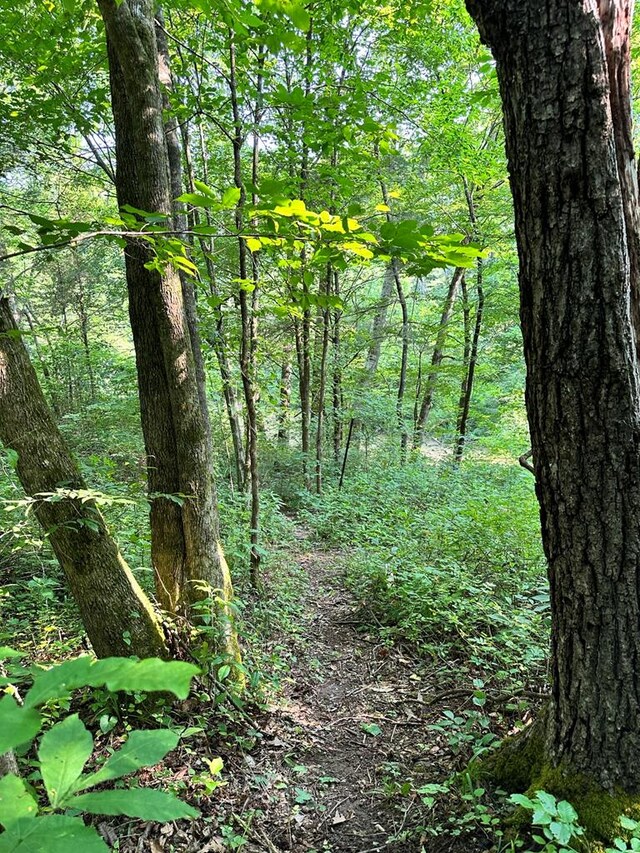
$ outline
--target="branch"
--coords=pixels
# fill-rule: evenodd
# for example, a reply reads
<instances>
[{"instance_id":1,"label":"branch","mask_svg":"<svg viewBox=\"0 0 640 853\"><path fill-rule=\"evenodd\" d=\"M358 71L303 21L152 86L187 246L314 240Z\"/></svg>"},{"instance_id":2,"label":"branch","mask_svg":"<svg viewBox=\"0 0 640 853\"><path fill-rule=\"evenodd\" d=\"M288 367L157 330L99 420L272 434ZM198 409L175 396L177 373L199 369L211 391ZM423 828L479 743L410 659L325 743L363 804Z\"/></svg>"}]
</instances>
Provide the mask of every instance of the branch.
<instances>
[{"instance_id":1,"label":"branch","mask_svg":"<svg viewBox=\"0 0 640 853\"><path fill-rule=\"evenodd\" d=\"M528 461L532 456L533 452L530 448L526 453L522 454L518 459L519 464L535 476L535 468Z\"/></svg>"}]
</instances>

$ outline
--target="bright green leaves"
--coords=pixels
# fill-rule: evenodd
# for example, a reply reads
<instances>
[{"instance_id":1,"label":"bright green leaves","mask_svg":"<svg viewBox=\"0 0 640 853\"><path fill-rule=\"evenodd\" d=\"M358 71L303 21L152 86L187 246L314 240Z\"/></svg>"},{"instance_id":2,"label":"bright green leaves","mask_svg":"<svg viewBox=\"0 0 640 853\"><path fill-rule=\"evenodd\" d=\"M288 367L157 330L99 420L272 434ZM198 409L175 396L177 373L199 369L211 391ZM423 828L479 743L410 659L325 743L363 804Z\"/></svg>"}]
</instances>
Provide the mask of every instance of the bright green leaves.
<instances>
[{"instance_id":1,"label":"bright green leaves","mask_svg":"<svg viewBox=\"0 0 640 853\"><path fill-rule=\"evenodd\" d=\"M41 773L51 806L56 809L62 806L81 774L85 764L91 755L93 747L93 739L76 713L55 725L45 733L41 740L38 751L41 768Z\"/></svg>"},{"instance_id":2,"label":"bright green leaves","mask_svg":"<svg viewBox=\"0 0 640 853\"><path fill-rule=\"evenodd\" d=\"M199 812L170 793L154 789L140 788L132 788L125 790L113 790L82 794L69 800L66 806L93 814L124 815L145 820L164 821L197 817Z\"/></svg>"},{"instance_id":3,"label":"bright green leaves","mask_svg":"<svg viewBox=\"0 0 640 853\"><path fill-rule=\"evenodd\" d=\"M435 235L433 227L428 224L421 223L414 219L404 219L396 221L386 221L380 228L380 254L392 258L397 258L406 264L406 274L424 276L436 268L443 268L448 266L469 267L473 265L478 257L485 257L487 253L481 251L478 247L468 242L463 234Z\"/></svg>"},{"instance_id":4,"label":"bright green leaves","mask_svg":"<svg viewBox=\"0 0 640 853\"><path fill-rule=\"evenodd\" d=\"M53 699L64 697L77 688L86 686L95 687L105 687L113 692L121 690L138 691L169 691L182 700L188 695L191 679L200 671L193 664L177 661L164 661L152 658L139 661L134 659L122 658L109 658L96 661L86 655L63 663L44 671L37 670L33 686L25 696L25 708L32 708Z\"/></svg>"},{"instance_id":5,"label":"bright green leaves","mask_svg":"<svg viewBox=\"0 0 640 853\"><path fill-rule=\"evenodd\" d=\"M220 211L231 210L235 208L239 201L241 196L241 190L237 187L230 187L225 190L221 197L215 191L202 182L197 180L193 182L199 191L198 193L184 193L175 200L196 207L203 208L214 211Z\"/></svg>"},{"instance_id":6,"label":"bright green leaves","mask_svg":"<svg viewBox=\"0 0 640 853\"><path fill-rule=\"evenodd\" d=\"M22 818L34 817L37 812L37 803L26 787L24 781L13 774L8 774L0 779L0 825L9 828L11 824Z\"/></svg>"},{"instance_id":7,"label":"bright green leaves","mask_svg":"<svg viewBox=\"0 0 640 853\"><path fill-rule=\"evenodd\" d=\"M0 755L24 743L31 741L41 728L41 718L39 713L31 708L19 706L15 700L9 695L5 695L0 701Z\"/></svg>"},{"instance_id":8,"label":"bright green leaves","mask_svg":"<svg viewBox=\"0 0 640 853\"><path fill-rule=\"evenodd\" d=\"M36 818L22 818L12 824L0 837L0 853L108 853L109 849L93 827L86 827L80 818L74 818L61 815L47 815Z\"/></svg>"},{"instance_id":9,"label":"bright green leaves","mask_svg":"<svg viewBox=\"0 0 640 853\"><path fill-rule=\"evenodd\" d=\"M59 810L71 808L95 814L121 815L148 820L162 821L196 817L199 812L167 791L137 788L81 793L97 785L127 776L144 767L156 765L177 745L179 737L170 730L133 731L121 747L113 753L99 769L89 774L82 773L92 755L94 746L93 737L77 714L72 714L49 728L41 738L37 751L40 773L51 809ZM67 696L75 689L82 687L106 687L111 690L152 691L170 691L182 699L188 695L191 679L199 670L191 664L153 659L142 660L111 658L95 661L86 656L52 667L48 670L34 670L34 682L21 707L9 694L0 701L0 754L34 739L44 722L34 706ZM39 815L36 801L23 781L11 774L0 779L0 824L6 828L0 837L0 853L102 853L108 849L93 828L84 826L82 819L53 814ZM10 650L2 649L2 656L11 655Z\"/></svg>"},{"instance_id":10,"label":"bright green leaves","mask_svg":"<svg viewBox=\"0 0 640 853\"><path fill-rule=\"evenodd\" d=\"M170 751L176 747L179 739L175 733L168 730L146 731L132 731L124 745L107 760L100 770L83 778L75 789L79 791L112 780L128 775L143 767L156 765Z\"/></svg>"}]
</instances>

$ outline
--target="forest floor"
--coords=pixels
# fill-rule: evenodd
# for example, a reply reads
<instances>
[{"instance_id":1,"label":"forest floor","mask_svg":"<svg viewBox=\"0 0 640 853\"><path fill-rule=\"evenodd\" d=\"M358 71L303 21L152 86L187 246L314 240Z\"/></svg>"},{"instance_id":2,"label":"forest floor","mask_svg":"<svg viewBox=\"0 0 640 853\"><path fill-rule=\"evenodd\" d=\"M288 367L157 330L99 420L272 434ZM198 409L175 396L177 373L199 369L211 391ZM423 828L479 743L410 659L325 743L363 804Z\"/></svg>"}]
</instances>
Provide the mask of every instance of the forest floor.
<instances>
[{"instance_id":1,"label":"forest floor","mask_svg":"<svg viewBox=\"0 0 640 853\"><path fill-rule=\"evenodd\" d=\"M422 785L442 782L457 769L441 732L428 728L442 716L442 708L462 708L471 698L462 690L444 690L435 665L413 657L409 650L384 643L375 631L367 633L358 617L356 603L345 588L340 552L320 550L311 542L305 529L297 528L295 558L308 577L300 635L290 656L290 670L272 703L257 713L252 712L252 727L258 735L249 749L226 749L210 740L210 748L223 756L226 785L198 804L206 818L189 825L167 825L128 845L121 842L120 850L182 851L214 853L241 848L246 853L302 852L375 853L382 850L397 853L474 853L492 846L478 826L469 834L467 826L452 834L428 831L434 817L417 789Z\"/></svg>"}]
</instances>

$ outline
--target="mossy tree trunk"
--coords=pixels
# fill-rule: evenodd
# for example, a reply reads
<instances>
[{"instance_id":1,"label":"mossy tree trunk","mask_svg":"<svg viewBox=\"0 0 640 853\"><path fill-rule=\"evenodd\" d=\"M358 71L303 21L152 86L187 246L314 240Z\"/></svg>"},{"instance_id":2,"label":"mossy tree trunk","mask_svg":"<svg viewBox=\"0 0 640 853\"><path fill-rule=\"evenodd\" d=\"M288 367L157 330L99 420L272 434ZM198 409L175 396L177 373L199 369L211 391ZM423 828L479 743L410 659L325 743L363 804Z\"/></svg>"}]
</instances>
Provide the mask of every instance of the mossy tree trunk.
<instances>
[{"instance_id":1,"label":"mossy tree trunk","mask_svg":"<svg viewBox=\"0 0 640 853\"><path fill-rule=\"evenodd\" d=\"M0 299L0 441L17 453L17 472L26 494L34 499L34 513L45 532L65 574L68 586L77 606L92 647L98 657L137 655L141 657L168 657L162 631L148 599L138 585L107 529L95 502L76 492L86 491L87 487L46 402L28 354L12 316L7 299Z\"/></svg>"},{"instance_id":2,"label":"mossy tree trunk","mask_svg":"<svg viewBox=\"0 0 640 853\"><path fill-rule=\"evenodd\" d=\"M520 263L521 321L527 370L526 398L552 603L552 698L546 719L545 750L549 764L584 776L605 789L640 790L640 499L640 398L639 379L630 296L638 291L635 164L631 145L628 82L630 3L587 0L550 0L542 5L516 0L467 0L467 6L496 59L501 94Z\"/></svg>"}]
</instances>

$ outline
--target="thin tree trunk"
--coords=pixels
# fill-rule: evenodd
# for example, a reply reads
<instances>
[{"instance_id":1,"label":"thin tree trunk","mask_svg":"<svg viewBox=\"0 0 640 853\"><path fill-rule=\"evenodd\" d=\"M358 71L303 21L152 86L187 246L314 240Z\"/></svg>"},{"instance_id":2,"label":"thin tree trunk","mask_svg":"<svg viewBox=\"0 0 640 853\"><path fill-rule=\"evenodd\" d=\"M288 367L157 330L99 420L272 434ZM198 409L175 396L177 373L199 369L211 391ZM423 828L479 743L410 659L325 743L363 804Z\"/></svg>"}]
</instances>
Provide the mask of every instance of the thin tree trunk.
<instances>
[{"instance_id":1,"label":"thin tree trunk","mask_svg":"<svg viewBox=\"0 0 640 853\"><path fill-rule=\"evenodd\" d=\"M330 313L328 307L322 311L322 344L319 369L316 432L315 486L318 496L322 493L324 421L325 391L326 383L326 369L330 336ZM331 289L331 283L333 278L331 265L328 263L325 292L329 296Z\"/></svg>"},{"instance_id":2,"label":"thin tree trunk","mask_svg":"<svg viewBox=\"0 0 640 853\"><path fill-rule=\"evenodd\" d=\"M227 350L223 314L219 303L215 308L216 325L215 332L205 337L216 356L221 380L221 384L234 452L234 462L236 482L239 491L244 491L246 486L243 453L244 441L240 408L237 399ZM219 295L212 257L214 248L212 239L201 235L199 240L205 262L210 292L215 301L219 302ZM192 193L196 192L195 179L190 145L188 123L183 123L182 128L183 146L185 157L188 190ZM204 138L201 131L200 136L201 158L204 182L208 183ZM196 208L193 213L195 226L200 222L199 213ZM212 222L209 211L205 210L206 225L211 226Z\"/></svg>"},{"instance_id":3,"label":"thin tree trunk","mask_svg":"<svg viewBox=\"0 0 640 853\"><path fill-rule=\"evenodd\" d=\"M390 263L391 271L401 309L402 321L402 341L401 362L396 405L396 411L400 435L400 454L401 464L406 461L408 442L408 432L404 412L404 400L406 388L410 334L408 305L402 284L398 259L393 257ZM390 211L390 199L385 182L380 178L379 182L383 201L388 210L386 214L387 222L393 219ZM378 157L377 147L375 153Z\"/></svg>"},{"instance_id":4,"label":"thin tree trunk","mask_svg":"<svg viewBox=\"0 0 640 853\"><path fill-rule=\"evenodd\" d=\"M246 433L248 470L250 483L250 574L253 587L257 589L260 585L260 559L259 542L260 502L258 460L258 436L255 379L255 353L257 345L257 325L248 292L248 284L255 291L258 285L256 259L251 259L252 279L248 279L247 246L244 237L238 236L240 292L239 297L241 320L240 365L243 386L247 421ZM236 230L240 234L244 226L244 208L246 200L246 192L242 172L242 156L243 132L238 99L236 75L236 50L233 32L229 29L229 76L228 80L232 109L234 130L233 143L234 181L240 193L235 215ZM257 169L257 159L254 163Z\"/></svg>"},{"instance_id":5,"label":"thin tree trunk","mask_svg":"<svg viewBox=\"0 0 640 853\"><path fill-rule=\"evenodd\" d=\"M177 199L183 192L182 157L182 148L177 119L172 112L169 94L173 87L169 52L162 11L158 8L155 18L155 28L158 53L158 67L159 81L162 87L162 102L165 115L164 128L169 170L173 226L180 238L185 241L186 219L184 207ZM211 428L206 388L206 374L197 317L196 293L193 280L182 271L179 271L184 307L193 356L198 395L208 442L211 443Z\"/></svg>"},{"instance_id":6,"label":"thin tree trunk","mask_svg":"<svg viewBox=\"0 0 640 853\"><path fill-rule=\"evenodd\" d=\"M454 271L443 305L440 321L432 355L429 372L426 379L424 395L420 407L414 429L413 448L418 449L423 444L426 425L432 406L434 392L440 368L443 358L448 329L459 284L464 274L464 268L457 267Z\"/></svg>"},{"instance_id":7,"label":"thin tree trunk","mask_svg":"<svg viewBox=\"0 0 640 853\"><path fill-rule=\"evenodd\" d=\"M280 395L280 403L278 417L278 441L282 444L288 444L289 434L290 403L291 389L291 349L289 344L284 349L281 371L280 386L279 397Z\"/></svg>"},{"instance_id":8,"label":"thin tree trunk","mask_svg":"<svg viewBox=\"0 0 640 853\"><path fill-rule=\"evenodd\" d=\"M95 378L92 365L91 354L89 342L89 322L86 304L86 297L83 277L77 254L77 250L73 250L73 263L77 286L77 310L80 321L81 336L86 367L89 380L90 390L90 398L91 402L95 402L96 396L96 387Z\"/></svg>"},{"instance_id":9,"label":"thin tree trunk","mask_svg":"<svg viewBox=\"0 0 640 853\"><path fill-rule=\"evenodd\" d=\"M388 309L392 294L396 285L394 272L392 263L388 263L385 269L380 298L372 324L371 335L371 341L365 362L365 370L370 374L374 374L377 369L381 351L381 345L385 335L386 322Z\"/></svg>"},{"instance_id":10,"label":"thin tree trunk","mask_svg":"<svg viewBox=\"0 0 640 853\"><path fill-rule=\"evenodd\" d=\"M333 312L332 334L333 352L333 450L335 465L339 464L343 435L342 375L341 362L341 339L340 328L342 312L339 308ZM333 293L335 297L340 298L340 285L339 272L334 269L333 280Z\"/></svg>"},{"instance_id":11,"label":"thin tree trunk","mask_svg":"<svg viewBox=\"0 0 640 853\"><path fill-rule=\"evenodd\" d=\"M467 370L462 383L457 422L457 438L454 453L454 461L458 464L462 458L466 439L467 425L478 357L478 349L483 317L484 307L483 272L483 258L478 258L477 262L476 279L477 301L474 328L468 360Z\"/></svg>"},{"instance_id":12,"label":"thin tree trunk","mask_svg":"<svg viewBox=\"0 0 640 853\"><path fill-rule=\"evenodd\" d=\"M168 655L161 629L149 601L140 588L114 542L94 501L75 494L87 487L46 402L27 352L14 322L7 299L0 299L0 441L18 454L17 473L27 495L35 500L34 511L62 568L94 651L98 657L135 655L146 657ZM54 501L45 499L60 488L69 496Z\"/></svg>"}]
</instances>

